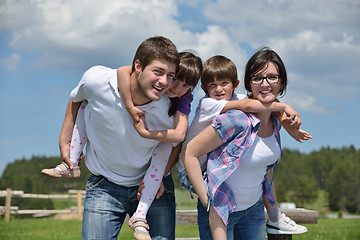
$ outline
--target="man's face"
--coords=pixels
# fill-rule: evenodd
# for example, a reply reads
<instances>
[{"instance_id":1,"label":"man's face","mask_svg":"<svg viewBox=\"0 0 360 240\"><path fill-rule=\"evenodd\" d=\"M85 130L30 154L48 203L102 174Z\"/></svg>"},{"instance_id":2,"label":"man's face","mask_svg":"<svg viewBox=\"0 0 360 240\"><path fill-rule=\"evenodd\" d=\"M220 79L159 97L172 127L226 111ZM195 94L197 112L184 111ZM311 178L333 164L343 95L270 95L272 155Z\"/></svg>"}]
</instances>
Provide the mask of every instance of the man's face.
<instances>
[{"instance_id":1,"label":"man's face","mask_svg":"<svg viewBox=\"0 0 360 240\"><path fill-rule=\"evenodd\" d=\"M155 60L153 61L143 69L141 70L140 61L136 60L135 65L135 70L138 75L137 81L138 85L138 91L139 95L138 97L142 98L144 103L151 101L155 101L159 100L166 91L171 87L176 71L176 65L163 60Z\"/></svg>"}]
</instances>

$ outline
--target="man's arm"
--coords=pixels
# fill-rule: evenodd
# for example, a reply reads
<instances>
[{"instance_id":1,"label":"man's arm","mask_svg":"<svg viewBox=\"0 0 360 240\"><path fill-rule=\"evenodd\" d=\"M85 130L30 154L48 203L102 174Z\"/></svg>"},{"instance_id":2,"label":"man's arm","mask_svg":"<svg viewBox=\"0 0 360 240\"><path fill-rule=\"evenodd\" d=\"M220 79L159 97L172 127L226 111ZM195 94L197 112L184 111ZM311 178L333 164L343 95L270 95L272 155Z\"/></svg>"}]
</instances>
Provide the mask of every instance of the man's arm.
<instances>
[{"instance_id":1,"label":"man's arm","mask_svg":"<svg viewBox=\"0 0 360 240\"><path fill-rule=\"evenodd\" d=\"M67 106L66 112L62 128L60 134L59 140L59 144L60 152L62 160L66 162L70 168L71 169L73 169L73 165L70 159L70 146L73 130L75 123L76 118L81 102L76 103L71 100L70 100Z\"/></svg>"}]
</instances>

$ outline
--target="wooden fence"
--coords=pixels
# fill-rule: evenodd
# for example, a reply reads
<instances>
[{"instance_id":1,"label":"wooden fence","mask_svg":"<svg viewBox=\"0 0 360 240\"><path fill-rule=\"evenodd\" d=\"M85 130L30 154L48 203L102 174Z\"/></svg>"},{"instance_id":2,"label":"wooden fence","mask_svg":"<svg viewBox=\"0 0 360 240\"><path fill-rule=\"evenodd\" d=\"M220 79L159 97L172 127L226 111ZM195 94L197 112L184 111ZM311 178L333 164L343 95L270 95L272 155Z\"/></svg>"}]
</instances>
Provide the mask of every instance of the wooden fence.
<instances>
[{"instance_id":1,"label":"wooden fence","mask_svg":"<svg viewBox=\"0 0 360 240\"><path fill-rule=\"evenodd\" d=\"M8 189L0 191L0 197L6 197L6 206L4 207L0 206L0 215L5 215L5 220L10 222L10 214L32 214L34 217L39 216L46 216L52 214L57 214L66 213L64 214L76 213L79 220L82 220L83 207L82 206L82 200L85 195L85 191L81 190L69 190L68 194L29 194L22 191L14 191L9 188ZM60 210L21 210L15 206L11 206L11 200L12 196L16 196L24 198L56 199L77 199L77 207L68 209ZM298 224L316 224L318 220L318 212L313 210L309 210L301 208L297 208L295 209L282 209L283 214L284 213ZM176 225L197 225L197 210L176 210ZM275 239L292 239L292 235L272 235L268 234L268 240Z\"/></svg>"},{"instance_id":2,"label":"wooden fence","mask_svg":"<svg viewBox=\"0 0 360 240\"><path fill-rule=\"evenodd\" d=\"M82 214L83 210L82 205L82 200L85 195L85 191L79 190L69 190L67 194L34 194L24 193L23 191L15 190L11 190L9 187L8 189L0 191L0 197L5 197L6 199L4 207L0 205L0 215L5 215L5 221L10 221L10 215L32 214L34 216L46 216L51 214L70 213L77 213L77 217L80 221L82 218ZM33 209L21 210L16 206L11 206L11 201L13 196L24 198L28 198L51 199L77 199L77 207L68 209L58 210L37 209Z\"/></svg>"}]
</instances>

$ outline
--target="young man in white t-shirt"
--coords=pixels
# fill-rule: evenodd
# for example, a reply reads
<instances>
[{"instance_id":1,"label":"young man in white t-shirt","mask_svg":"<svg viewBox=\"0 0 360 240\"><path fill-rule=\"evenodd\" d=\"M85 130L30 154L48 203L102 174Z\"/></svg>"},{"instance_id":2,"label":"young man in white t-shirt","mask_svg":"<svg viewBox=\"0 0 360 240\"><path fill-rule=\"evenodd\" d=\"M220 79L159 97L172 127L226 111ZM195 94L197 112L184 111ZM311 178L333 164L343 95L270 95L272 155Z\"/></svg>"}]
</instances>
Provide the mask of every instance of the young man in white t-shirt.
<instances>
[{"instance_id":1,"label":"young man in white t-shirt","mask_svg":"<svg viewBox=\"0 0 360 240\"><path fill-rule=\"evenodd\" d=\"M138 186L145 174L153 151L159 142L154 140L142 138L132 126L133 121L126 109L122 98L119 93L116 70L100 66L95 66L86 71L77 87L72 91L59 141L61 155L63 160L70 166L69 154L70 150L69 145L76 116L82 101L87 101L84 117L88 139L85 163L92 174L87 183L86 188L87 192L84 203L84 211L82 233L83 239L117 239L118 235L126 214L132 215L137 206L137 198ZM167 115L170 104L168 97L164 94L171 85L179 63L179 57L176 47L169 39L162 37L154 37L145 40L138 48L133 61L130 90L134 105L146 112L146 119L147 127L151 130L161 130L173 128L173 119ZM165 188L169 189L161 198L154 201L148 213L148 222L151 230L150 234L153 239L160 238L173 239L175 231L175 201L171 176L164 179Z\"/></svg>"}]
</instances>

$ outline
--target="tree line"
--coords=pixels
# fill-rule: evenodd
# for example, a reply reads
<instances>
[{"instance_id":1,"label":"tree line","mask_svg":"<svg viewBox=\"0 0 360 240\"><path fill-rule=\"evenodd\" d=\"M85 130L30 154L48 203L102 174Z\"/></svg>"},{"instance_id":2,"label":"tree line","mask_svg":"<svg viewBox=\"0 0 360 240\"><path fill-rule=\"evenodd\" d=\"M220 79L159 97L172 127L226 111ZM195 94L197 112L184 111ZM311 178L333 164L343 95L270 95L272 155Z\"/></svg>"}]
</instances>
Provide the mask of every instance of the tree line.
<instances>
[{"instance_id":1,"label":"tree line","mask_svg":"<svg viewBox=\"0 0 360 240\"><path fill-rule=\"evenodd\" d=\"M318 197L319 190L326 192L329 208L333 211L346 211L352 213L360 213L360 150L351 145L349 147L335 148L324 147L319 150L308 153L301 153L297 150L283 149L281 159L278 165L274 168L273 172L278 202L295 202L299 208L305 204L314 202ZM45 176L39 172L44 168L49 168L55 166L61 161L60 157L33 156L31 159L19 159L7 165L0 179L0 191L9 188L16 190L22 190L26 193L56 193L65 192L69 189L85 189L86 182L90 174L84 163L81 167L81 175L79 179L56 179ZM177 171L173 169L174 180L177 188L181 189L177 176ZM51 210L51 201L45 201L40 204L44 209L44 204ZM0 204L3 205L4 199L0 199ZM35 206L28 206L21 209L31 208Z\"/></svg>"}]
</instances>

